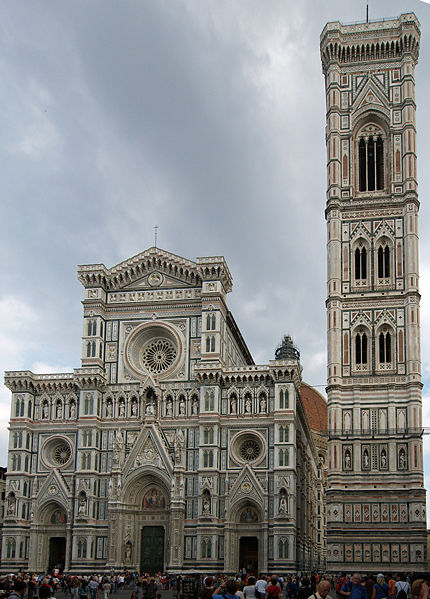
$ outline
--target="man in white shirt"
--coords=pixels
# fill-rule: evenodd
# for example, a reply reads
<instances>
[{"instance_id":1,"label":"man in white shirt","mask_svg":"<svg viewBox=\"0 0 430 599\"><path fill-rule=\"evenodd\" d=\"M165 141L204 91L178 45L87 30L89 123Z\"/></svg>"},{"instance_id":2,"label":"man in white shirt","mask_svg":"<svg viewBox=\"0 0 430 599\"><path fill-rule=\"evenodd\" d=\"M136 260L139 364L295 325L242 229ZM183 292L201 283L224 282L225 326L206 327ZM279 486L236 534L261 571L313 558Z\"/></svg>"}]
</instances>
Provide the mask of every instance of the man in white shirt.
<instances>
[{"instance_id":1,"label":"man in white shirt","mask_svg":"<svg viewBox=\"0 0 430 599\"><path fill-rule=\"evenodd\" d=\"M267 580L262 576L264 575L260 574L257 581L255 585L257 599L262 599L265 597L267 586Z\"/></svg>"}]
</instances>

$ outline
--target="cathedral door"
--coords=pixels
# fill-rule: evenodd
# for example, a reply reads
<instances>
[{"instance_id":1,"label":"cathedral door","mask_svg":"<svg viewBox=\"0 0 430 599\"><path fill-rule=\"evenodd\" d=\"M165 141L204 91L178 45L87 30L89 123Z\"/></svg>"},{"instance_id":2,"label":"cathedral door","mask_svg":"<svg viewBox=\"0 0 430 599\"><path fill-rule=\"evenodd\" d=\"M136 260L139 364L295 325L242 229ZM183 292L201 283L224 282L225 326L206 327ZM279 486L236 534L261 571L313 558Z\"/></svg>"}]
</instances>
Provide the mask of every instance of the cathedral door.
<instances>
[{"instance_id":1,"label":"cathedral door","mask_svg":"<svg viewBox=\"0 0 430 599\"><path fill-rule=\"evenodd\" d=\"M48 569L50 572L53 568L57 568L62 571L65 566L66 544L66 537L51 537L49 540L49 560Z\"/></svg>"},{"instance_id":2,"label":"cathedral door","mask_svg":"<svg viewBox=\"0 0 430 599\"><path fill-rule=\"evenodd\" d=\"M144 526L142 530L141 549L141 572L153 574L160 571L164 572L164 528L161 526Z\"/></svg>"},{"instance_id":3,"label":"cathedral door","mask_svg":"<svg viewBox=\"0 0 430 599\"><path fill-rule=\"evenodd\" d=\"M258 572L258 537L240 537L239 558L239 569L245 568L246 572L251 572L256 576Z\"/></svg>"}]
</instances>

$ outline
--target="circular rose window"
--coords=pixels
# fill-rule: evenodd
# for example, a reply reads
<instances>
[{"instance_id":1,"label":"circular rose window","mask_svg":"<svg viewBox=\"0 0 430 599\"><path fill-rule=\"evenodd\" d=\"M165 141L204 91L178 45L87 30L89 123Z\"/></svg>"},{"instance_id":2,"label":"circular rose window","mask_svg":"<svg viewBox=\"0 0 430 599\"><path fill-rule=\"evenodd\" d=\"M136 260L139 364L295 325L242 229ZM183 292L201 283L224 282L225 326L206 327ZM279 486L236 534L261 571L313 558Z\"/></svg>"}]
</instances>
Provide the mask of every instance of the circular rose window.
<instances>
[{"instance_id":1,"label":"circular rose window","mask_svg":"<svg viewBox=\"0 0 430 599\"><path fill-rule=\"evenodd\" d=\"M265 453L265 441L262 435L255 431L245 431L237 434L232 438L230 448L230 457L238 464L251 463L255 465L259 463L264 459Z\"/></svg>"},{"instance_id":2,"label":"circular rose window","mask_svg":"<svg viewBox=\"0 0 430 599\"><path fill-rule=\"evenodd\" d=\"M46 466L60 468L68 465L72 457L72 448L68 440L61 437L54 437L45 442L42 448L42 460Z\"/></svg>"},{"instance_id":3,"label":"circular rose window","mask_svg":"<svg viewBox=\"0 0 430 599\"><path fill-rule=\"evenodd\" d=\"M148 370L154 373L160 373L169 369L174 362L177 354L174 344L168 339L159 338L150 341L145 345L142 351L142 363Z\"/></svg>"},{"instance_id":4,"label":"circular rose window","mask_svg":"<svg viewBox=\"0 0 430 599\"><path fill-rule=\"evenodd\" d=\"M247 439L241 443L239 450L240 456L246 461L250 462L255 460L259 457L261 450L259 443L253 439Z\"/></svg>"},{"instance_id":5,"label":"circular rose window","mask_svg":"<svg viewBox=\"0 0 430 599\"><path fill-rule=\"evenodd\" d=\"M178 365L181 357L183 344L180 333L171 324L158 322L157 323L149 322L138 327L132 331L126 341L124 356L127 368L136 375L140 377L149 373L155 375L166 375L172 373Z\"/></svg>"}]
</instances>

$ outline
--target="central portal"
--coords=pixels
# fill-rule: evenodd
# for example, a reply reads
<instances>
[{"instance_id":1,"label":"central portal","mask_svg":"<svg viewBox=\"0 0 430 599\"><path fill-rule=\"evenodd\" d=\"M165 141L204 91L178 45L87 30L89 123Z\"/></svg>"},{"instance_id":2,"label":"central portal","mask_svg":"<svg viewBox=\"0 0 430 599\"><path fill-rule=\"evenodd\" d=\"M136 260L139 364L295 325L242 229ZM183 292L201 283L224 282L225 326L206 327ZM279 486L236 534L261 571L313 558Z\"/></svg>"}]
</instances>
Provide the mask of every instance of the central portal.
<instances>
[{"instance_id":1,"label":"central portal","mask_svg":"<svg viewBox=\"0 0 430 599\"><path fill-rule=\"evenodd\" d=\"M258 572L258 537L240 537L239 558L239 569L245 568L246 572L251 572L256 575Z\"/></svg>"},{"instance_id":2,"label":"central portal","mask_svg":"<svg viewBox=\"0 0 430 599\"><path fill-rule=\"evenodd\" d=\"M141 572L146 573L153 574L164 571L164 528L161 526L146 526L142 528L141 547Z\"/></svg>"},{"instance_id":3,"label":"central portal","mask_svg":"<svg viewBox=\"0 0 430 599\"><path fill-rule=\"evenodd\" d=\"M65 566L66 544L66 538L62 537L51 537L49 540L49 560L48 571L50 571L57 567L62 572Z\"/></svg>"}]
</instances>

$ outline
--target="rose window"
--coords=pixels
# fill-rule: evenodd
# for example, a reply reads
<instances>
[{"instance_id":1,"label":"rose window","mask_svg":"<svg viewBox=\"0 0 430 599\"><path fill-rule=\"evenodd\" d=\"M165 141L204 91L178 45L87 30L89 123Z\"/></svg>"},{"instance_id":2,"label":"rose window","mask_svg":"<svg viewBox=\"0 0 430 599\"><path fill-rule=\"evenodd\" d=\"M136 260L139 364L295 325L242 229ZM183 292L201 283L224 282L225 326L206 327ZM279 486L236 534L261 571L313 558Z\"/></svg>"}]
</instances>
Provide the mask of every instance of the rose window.
<instances>
[{"instance_id":1,"label":"rose window","mask_svg":"<svg viewBox=\"0 0 430 599\"><path fill-rule=\"evenodd\" d=\"M165 338L157 338L159 339L150 340L142 350L142 362L145 368L154 373L161 373L169 369L174 362L177 354L175 345L169 340Z\"/></svg>"},{"instance_id":2,"label":"rose window","mask_svg":"<svg viewBox=\"0 0 430 599\"><path fill-rule=\"evenodd\" d=\"M65 443L62 443L55 448L53 452L53 459L57 464L61 466L67 463L71 456L71 450L69 445Z\"/></svg>"},{"instance_id":3,"label":"rose window","mask_svg":"<svg viewBox=\"0 0 430 599\"><path fill-rule=\"evenodd\" d=\"M252 439L247 439L241 443L239 450L240 455L243 460L250 462L255 460L259 457L260 453L260 445L256 440Z\"/></svg>"},{"instance_id":4,"label":"rose window","mask_svg":"<svg viewBox=\"0 0 430 599\"><path fill-rule=\"evenodd\" d=\"M59 468L67 466L70 462L72 458L72 448L69 442L64 437L52 437L45 442L42 448L42 460L45 466Z\"/></svg>"}]
</instances>

